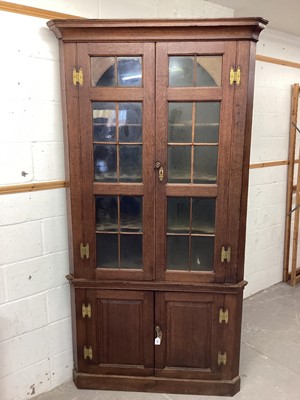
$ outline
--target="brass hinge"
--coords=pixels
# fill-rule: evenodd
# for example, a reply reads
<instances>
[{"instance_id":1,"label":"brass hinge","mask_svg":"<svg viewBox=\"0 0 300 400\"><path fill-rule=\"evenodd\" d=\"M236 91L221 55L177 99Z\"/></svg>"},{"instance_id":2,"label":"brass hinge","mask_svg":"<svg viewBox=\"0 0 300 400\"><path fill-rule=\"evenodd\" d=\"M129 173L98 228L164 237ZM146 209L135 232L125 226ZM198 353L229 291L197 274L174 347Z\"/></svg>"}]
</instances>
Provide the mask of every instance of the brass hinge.
<instances>
[{"instance_id":1,"label":"brass hinge","mask_svg":"<svg viewBox=\"0 0 300 400\"><path fill-rule=\"evenodd\" d=\"M80 253L81 259L84 259L85 256L87 260L88 258L89 260L89 245L88 243L84 246L82 242L80 245Z\"/></svg>"},{"instance_id":2,"label":"brass hinge","mask_svg":"<svg viewBox=\"0 0 300 400\"><path fill-rule=\"evenodd\" d=\"M219 323L225 322L227 325L229 318L229 316L228 309L227 309L224 311L222 307L219 312Z\"/></svg>"},{"instance_id":3,"label":"brass hinge","mask_svg":"<svg viewBox=\"0 0 300 400\"><path fill-rule=\"evenodd\" d=\"M82 304L82 317L84 318L86 317L91 318L91 306L89 303L87 306L84 304Z\"/></svg>"},{"instance_id":4,"label":"brass hinge","mask_svg":"<svg viewBox=\"0 0 300 400\"><path fill-rule=\"evenodd\" d=\"M89 358L91 361L93 357L92 347L90 346L88 346L90 347L84 346L84 358L85 360Z\"/></svg>"},{"instance_id":5,"label":"brass hinge","mask_svg":"<svg viewBox=\"0 0 300 400\"><path fill-rule=\"evenodd\" d=\"M82 68L79 68L78 72L74 66L73 73L73 85L77 85L78 82L81 87L83 84L83 72Z\"/></svg>"},{"instance_id":6,"label":"brass hinge","mask_svg":"<svg viewBox=\"0 0 300 400\"><path fill-rule=\"evenodd\" d=\"M227 362L227 352L224 352L224 354L221 354L220 350L218 353L218 365L224 364L223 365L225 366Z\"/></svg>"},{"instance_id":7,"label":"brass hinge","mask_svg":"<svg viewBox=\"0 0 300 400\"><path fill-rule=\"evenodd\" d=\"M233 85L234 83L234 82L238 85L240 84L241 80L241 70L239 65L235 71L234 67L231 67L230 72L230 85Z\"/></svg>"},{"instance_id":8,"label":"brass hinge","mask_svg":"<svg viewBox=\"0 0 300 400\"><path fill-rule=\"evenodd\" d=\"M226 261L229 262L230 262L231 258L231 247L228 247L226 250L224 246L222 246L221 253L221 261L222 263Z\"/></svg>"}]
</instances>

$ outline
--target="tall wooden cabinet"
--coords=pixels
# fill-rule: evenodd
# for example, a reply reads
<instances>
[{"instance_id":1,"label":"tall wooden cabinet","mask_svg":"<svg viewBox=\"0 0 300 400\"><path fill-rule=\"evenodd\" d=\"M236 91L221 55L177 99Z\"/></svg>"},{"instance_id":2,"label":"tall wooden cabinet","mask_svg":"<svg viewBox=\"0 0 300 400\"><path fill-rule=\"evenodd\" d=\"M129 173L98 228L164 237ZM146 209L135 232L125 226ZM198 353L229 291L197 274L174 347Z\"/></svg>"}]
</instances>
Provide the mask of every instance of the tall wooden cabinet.
<instances>
[{"instance_id":1,"label":"tall wooden cabinet","mask_svg":"<svg viewBox=\"0 0 300 400\"><path fill-rule=\"evenodd\" d=\"M87 388L226 395L233 395L240 389L239 358L242 306L245 231L249 154L254 80L255 45L266 21L260 18L241 19L193 20L55 20L47 24L60 41L61 63L61 83L63 103L69 226L70 274L73 301L74 379L78 387Z\"/></svg>"}]
</instances>

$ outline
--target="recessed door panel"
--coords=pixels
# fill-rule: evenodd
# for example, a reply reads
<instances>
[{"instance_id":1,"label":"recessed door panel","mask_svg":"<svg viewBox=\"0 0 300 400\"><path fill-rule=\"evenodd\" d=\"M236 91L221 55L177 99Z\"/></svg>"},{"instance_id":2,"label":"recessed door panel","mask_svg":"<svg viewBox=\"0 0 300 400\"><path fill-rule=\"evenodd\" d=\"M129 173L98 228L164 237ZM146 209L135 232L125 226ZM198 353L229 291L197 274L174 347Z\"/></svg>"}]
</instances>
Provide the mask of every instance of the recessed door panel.
<instances>
[{"instance_id":1,"label":"recessed door panel","mask_svg":"<svg viewBox=\"0 0 300 400\"><path fill-rule=\"evenodd\" d=\"M153 344L153 317L154 313L153 304L153 292L114 290L97 290L93 291L88 291L89 295L89 302L92 306L92 316L90 320L86 320L90 327L87 331L87 340L92 347L93 351L93 359L86 361L88 371L92 373L126 375L134 375L143 376L153 374L154 355Z\"/></svg>"},{"instance_id":2,"label":"recessed door panel","mask_svg":"<svg viewBox=\"0 0 300 400\"><path fill-rule=\"evenodd\" d=\"M196 379L217 379L221 373L221 369L218 363L218 343L220 346L222 335L222 327L218 321L218 313L223 300L223 296L208 294L204 295L195 293L167 293L156 293L156 324L160 329L162 333L162 339L160 345L155 345L156 375L163 377L178 377Z\"/></svg>"}]
</instances>

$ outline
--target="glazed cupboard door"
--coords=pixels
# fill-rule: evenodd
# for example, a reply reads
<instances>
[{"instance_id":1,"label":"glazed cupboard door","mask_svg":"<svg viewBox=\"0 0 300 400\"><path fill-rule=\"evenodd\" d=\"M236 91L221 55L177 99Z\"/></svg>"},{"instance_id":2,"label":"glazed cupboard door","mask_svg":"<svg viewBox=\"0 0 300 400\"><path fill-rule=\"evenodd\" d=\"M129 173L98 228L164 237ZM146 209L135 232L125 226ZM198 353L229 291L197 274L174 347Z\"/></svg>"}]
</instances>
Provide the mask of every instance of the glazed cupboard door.
<instances>
[{"instance_id":1,"label":"glazed cupboard door","mask_svg":"<svg viewBox=\"0 0 300 400\"><path fill-rule=\"evenodd\" d=\"M176 43L158 43L156 50L157 57L156 72L156 163L158 170L156 180L156 279L179 282L224 282L229 242L227 235L228 191L229 178L228 170L231 154L232 113L234 89L229 83L230 68L235 64L236 42L215 42L201 43L180 42Z\"/></svg>"},{"instance_id":2,"label":"glazed cupboard door","mask_svg":"<svg viewBox=\"0 0 300 400\"><path fill-rule=\"evenodd\" d=\"M119 44L115 43L99 43L97 44L78 44L78 63L85 72L83 85L79 88L80 104L80 121L83 183L82 188L83 193L85 242L89 244L89 258L86 262L87 277L101 279L138 280L152 280L154 271L154 191L154 131L155 127L154 100L154 43Z\"/></svg>"}]
</instances>

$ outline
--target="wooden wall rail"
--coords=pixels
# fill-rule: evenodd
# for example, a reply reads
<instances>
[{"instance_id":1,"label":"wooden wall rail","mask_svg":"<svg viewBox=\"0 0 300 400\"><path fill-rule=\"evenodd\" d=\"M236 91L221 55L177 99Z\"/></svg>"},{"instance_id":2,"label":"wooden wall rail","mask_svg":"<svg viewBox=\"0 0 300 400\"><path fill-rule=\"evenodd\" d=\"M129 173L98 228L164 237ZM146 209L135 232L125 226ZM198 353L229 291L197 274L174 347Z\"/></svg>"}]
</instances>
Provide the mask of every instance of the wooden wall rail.
<instances>
[{"instance_id":1,"label":"wooden wall rail","mask_svg":"<svg viewBox=\"0 0 300 400\"><path fill-rule=\"evenodd\" d=\"M45 190L62 188L66 187L66 182L62 180L57 180L59 181L38 182L23 184L10 185L0 186L0 195L3 194L11 194L18 193Z\"/></svg>"},{"instance_id":2,"label":"wooden wall rail","mask_svg":"<svg viewBox=\"0 0 300 400\"><path fill-rule=\"evenodd\" d=\"M300 63L290 61L286 60L269 57L261 55L256 55L256 60L259 61L276 64L280 65L285 66L296 68L300 68Z\"/></svg>"},{"instance_id":3,"label":"wooden wall rail","mask_svg":"<svg viewBox=\"0 0 300 400\"><path fill-rule=\"evenodd\" d=\"M78 16L47 10L34 7L27 6L10 2L2 1L0 1L0 10L15 13L31 16L45 19L68 18L83 18Z\"/></svg>"},{"instance_id":4,"label":"wooden wall rail","mask_svg":"<svg viewBox=\"0 0 300 400\"><path fill-rule=\"evenodd\" d=\"M250 164L249 168L251 169L255 169L269 167L279 166L288 165L289 162L287 161L273 161L269 162L265 162L253 164Z\"/></svg>"}]
</instances>

